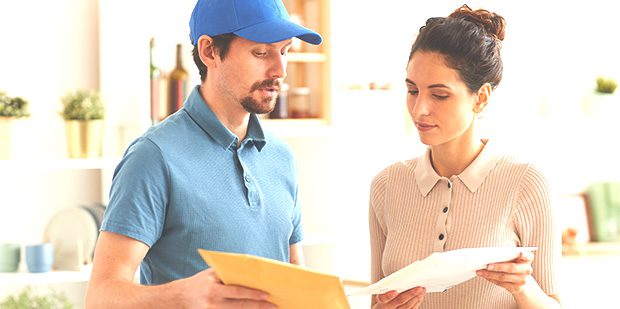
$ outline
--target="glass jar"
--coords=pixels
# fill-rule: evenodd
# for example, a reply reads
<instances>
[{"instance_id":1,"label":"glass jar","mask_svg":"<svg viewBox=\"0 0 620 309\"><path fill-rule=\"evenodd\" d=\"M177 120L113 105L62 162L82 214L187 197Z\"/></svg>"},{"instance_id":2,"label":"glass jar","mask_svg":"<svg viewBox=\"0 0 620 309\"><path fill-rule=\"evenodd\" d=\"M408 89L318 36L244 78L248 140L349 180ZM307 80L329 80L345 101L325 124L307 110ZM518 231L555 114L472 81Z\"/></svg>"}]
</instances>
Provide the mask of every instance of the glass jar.
<instances>
[{"instance_id":1,"label":"glass jar","mask_svg":"<svg viewBox=\"0 0 620 309\"><path fill-rule=\"evenodd\" d=\"M291 118L307 118L311 117L310 95L311 91L309 87L296 87L289 89L288 97L288 101L290 113L289 114Z\"/></svg>"}]
</instances>

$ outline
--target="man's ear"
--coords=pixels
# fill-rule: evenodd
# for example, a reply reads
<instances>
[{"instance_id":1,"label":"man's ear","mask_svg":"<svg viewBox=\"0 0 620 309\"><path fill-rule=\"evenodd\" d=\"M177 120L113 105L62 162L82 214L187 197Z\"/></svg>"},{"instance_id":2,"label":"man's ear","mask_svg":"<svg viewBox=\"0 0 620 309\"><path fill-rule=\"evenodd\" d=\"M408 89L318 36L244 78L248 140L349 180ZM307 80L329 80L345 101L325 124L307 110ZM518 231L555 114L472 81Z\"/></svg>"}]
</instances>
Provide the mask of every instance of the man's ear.
<instances>
[{"instance_id":1,"label":"man's ear","mask_svg":"<svg viewBox=\"0 0 620 309\"><path fill-rule=\"evenodd\" d=\"M492 88L490 84L486 83L482 85L478 91L477 95L477 99L475 104L473 110L476 113L481 113L484 109L488 103L492 92Z\"/></svg>"},{"instance_id":2,"label":"man's ear","mask_svg":"<svg viewBox=\"0 0 620 309\"><path fill-rule=\"evenodd\" d=\"M213 44L213 38L207 35L203 35L198 39L197 46L199 56L202 62L209 68L216 66L216 52L215 48Z\"/></svg>"}]
</instances>

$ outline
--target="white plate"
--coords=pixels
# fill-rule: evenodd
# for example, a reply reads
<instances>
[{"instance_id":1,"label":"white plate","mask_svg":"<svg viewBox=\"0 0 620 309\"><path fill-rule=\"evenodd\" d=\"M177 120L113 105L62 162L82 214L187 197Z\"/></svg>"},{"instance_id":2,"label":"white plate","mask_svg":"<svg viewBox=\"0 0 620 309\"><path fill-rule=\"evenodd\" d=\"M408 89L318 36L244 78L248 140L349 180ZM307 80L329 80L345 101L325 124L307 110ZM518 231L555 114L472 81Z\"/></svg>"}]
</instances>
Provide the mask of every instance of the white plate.
<instances>
[{"instance_id":1,"label":"white plate","mask_svg":"<svg viewBox=\"0 0 620 309\"><path fill-rule=\"evenodd\" d=\"M95 219L88 210L80 207L69 208L58 211L49 221L44 234L44 238L46 242L54 243L55 257L53 268L57 270L80 270L83 265L91 262L92 258L92 253L94 249L98 235L98 225Z\"/></svg>"}]
</instances>

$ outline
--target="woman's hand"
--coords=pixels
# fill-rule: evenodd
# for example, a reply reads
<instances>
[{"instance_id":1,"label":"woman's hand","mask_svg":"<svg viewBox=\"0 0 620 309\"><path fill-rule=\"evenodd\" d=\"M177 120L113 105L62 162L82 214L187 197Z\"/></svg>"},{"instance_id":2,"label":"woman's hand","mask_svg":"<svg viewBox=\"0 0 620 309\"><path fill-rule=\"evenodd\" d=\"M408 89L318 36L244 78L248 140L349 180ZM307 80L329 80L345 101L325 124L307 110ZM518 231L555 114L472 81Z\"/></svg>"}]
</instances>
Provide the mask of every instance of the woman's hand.
<instances>
[{"instance_id":1,"label":"woman's hand","mask_svg":"<svg viewBox=\"0 0 620 309\"><path fill-rule=\"evenodd\" d=\"M421 304L423 300L426 290L424 287L416 287L399 293L395 291L390 291L382 294L374 295L376 302L373 307L373 309L389 309L393 308L406 309L417 309Z\"/></svg>"},{"instance_id":2,"label":"woman's hand","mask_svg":"<svg viewBox=\"0 0 620 309\"><path fill-rule=\"evenodd\" d=\"M535 255L531 252L525 252L520 254L520 256L508 262L489 264L486 269L480 270L477 271L477 275L495 284L504 288L514 295L522 292L527 283L533 279L531 276L533 270L531 265Z\"/></svg>"}]
</instances>

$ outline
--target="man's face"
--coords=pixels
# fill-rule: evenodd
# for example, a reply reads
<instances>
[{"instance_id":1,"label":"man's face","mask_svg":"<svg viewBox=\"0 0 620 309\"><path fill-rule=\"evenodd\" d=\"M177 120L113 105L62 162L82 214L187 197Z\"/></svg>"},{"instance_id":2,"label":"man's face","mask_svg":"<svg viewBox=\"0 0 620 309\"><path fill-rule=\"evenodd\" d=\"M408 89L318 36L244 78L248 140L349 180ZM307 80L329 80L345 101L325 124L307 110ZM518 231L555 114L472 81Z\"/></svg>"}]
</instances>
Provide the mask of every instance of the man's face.
<instances>
[{"instance_id":1,"label":"man's face","mask_svg":"<svg viewBox=\"0 0 620 309\"><path fill-rule=\"evenodd\" d=\"M232 40L228 53L223 61L219 61L217 84L219 92L223 94L234 102L238 102L242 108L251 113L262 114L267 113L273 110L276 98L286 75L287 55L292 41L291 39L269 44L255 42L239 37Z\"/></svg>"}]
</instances>

